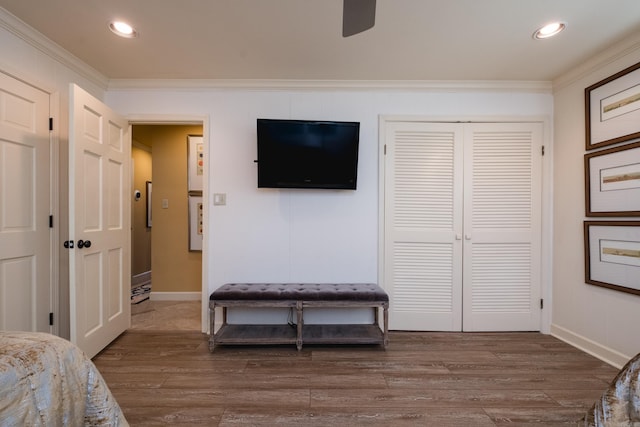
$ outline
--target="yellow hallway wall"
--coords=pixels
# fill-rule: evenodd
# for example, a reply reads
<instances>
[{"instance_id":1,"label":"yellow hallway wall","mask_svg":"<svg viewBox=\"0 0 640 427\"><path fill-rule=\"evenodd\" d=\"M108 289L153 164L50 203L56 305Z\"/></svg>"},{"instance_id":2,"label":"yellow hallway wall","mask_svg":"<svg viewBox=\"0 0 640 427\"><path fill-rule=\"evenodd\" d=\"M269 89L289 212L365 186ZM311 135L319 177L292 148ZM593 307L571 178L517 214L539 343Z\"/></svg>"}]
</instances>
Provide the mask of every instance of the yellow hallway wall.
<instances>
[{"instance_id":1,"label":"yellow hallway wall","mask_svg":"<svg viewBox=\"0 0 640 427\"><path fill-rule=\"evenodd\" d=\"M135 125L134 136L139 132L151 143L153 175L151 244L152 292L200 292L202 288L202 253L188 251L189 230L188 225L187 149L187 135L202 135L202 126L186 125ZM163 199L168 202L168 208L162 208Z\"/></svg>"}]
</instances>

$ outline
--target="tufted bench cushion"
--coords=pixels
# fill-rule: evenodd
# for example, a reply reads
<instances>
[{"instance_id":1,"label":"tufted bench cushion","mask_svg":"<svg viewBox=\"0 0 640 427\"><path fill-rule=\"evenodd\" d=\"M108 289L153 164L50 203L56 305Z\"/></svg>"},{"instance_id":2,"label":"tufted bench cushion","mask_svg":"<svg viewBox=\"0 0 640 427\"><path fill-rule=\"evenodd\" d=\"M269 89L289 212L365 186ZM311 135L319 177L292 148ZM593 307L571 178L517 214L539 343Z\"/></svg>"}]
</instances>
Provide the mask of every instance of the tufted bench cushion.
<instances>
[{"instance_id":1,"label":"tufted bench cushion","mask_svg":"<svg viewBox=\"0 0 640 427\"><path fill-rule=\"evenodd\" d=\"M331 284L291 283L230 283L224 285L213 292L210 296L210 301L239 301L244 300L265 301L288 300L321 301L337 301L388 302L389 298L385 291L376 284L366 283L335 283Z\"/></svg>"}]
</instances>

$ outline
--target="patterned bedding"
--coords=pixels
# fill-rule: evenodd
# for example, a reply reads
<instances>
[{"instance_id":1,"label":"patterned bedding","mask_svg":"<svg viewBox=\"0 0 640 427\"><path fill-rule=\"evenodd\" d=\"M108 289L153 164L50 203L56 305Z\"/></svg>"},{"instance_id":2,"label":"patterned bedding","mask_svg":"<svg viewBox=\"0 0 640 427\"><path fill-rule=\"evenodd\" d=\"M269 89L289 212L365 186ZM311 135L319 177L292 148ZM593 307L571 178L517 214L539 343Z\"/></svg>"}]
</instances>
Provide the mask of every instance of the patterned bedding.
<instances>
[{"instance_id":1,"label":"patterned bedding","mask_svg":"<svg viewBox=\"0 0 640 427\"><path fill-rule=\"evenodd\" d=\"M10 332L0 331L0 426L129 426L121 410L94 364L85 355L82 351L68 341L49 334L25 332Z\"/></svg>"},{"instance_id":2,"label":"patterned bedding","mask_svg":"<svg viewBox=\"0 0 640 427\"><path fill-rule=\"evenodd\" d=\"M587 413L583 420L584 426L596 426L600 427L609 426L629 426L640 427L640 354L638 354L626 364L614 379L609 387L595 403Z\"/></svg>"}]
</instances>

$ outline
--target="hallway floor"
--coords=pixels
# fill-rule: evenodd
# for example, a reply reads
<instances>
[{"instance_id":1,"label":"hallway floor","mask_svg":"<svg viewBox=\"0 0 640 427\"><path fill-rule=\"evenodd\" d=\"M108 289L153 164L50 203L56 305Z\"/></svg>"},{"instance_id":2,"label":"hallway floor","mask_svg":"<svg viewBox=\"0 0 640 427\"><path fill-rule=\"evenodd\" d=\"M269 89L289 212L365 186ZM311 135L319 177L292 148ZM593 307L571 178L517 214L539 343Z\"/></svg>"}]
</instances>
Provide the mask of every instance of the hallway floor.
<instances>
[{"instance_id":1,"label":"hallway floor","mask_svg":"<svg viewBox=\"0 0 640 427\"><path fill-rule=\"evenodd\" d=\"M149 299L137 304L132 304L131 309L131 329L136 330L152 330L157 331L161 330L172 331L180 330L187 331L201 331L201 301L158 301Z\"/></svg>"}]
</instances>

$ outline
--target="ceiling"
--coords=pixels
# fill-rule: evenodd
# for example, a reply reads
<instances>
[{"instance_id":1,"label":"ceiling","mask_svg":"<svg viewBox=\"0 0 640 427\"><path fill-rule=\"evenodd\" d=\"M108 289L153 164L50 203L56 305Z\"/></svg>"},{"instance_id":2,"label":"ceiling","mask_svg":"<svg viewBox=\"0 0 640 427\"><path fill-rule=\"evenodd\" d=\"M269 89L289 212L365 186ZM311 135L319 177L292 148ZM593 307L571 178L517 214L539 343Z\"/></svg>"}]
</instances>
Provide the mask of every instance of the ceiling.
<instances>
[{"instance_id":1,"label":"ceiling","mask_svg":"<svg viewBox=\"0 0 640 427\"><path fill-rule=\"evenodd\" d=\"M627 35L640 31L640 0L377 0L376 24L373 29L348 38L342 38L342 0L0 0L1 6L97 70L109 79L253 79L320 80L493 80L551 81ZM537 28L553 20L567 21L567 29L554 39L534 40L531 35ZM125 19L141 33L134 39L119 38L109 31L108 24L111 19Z\"/></svg>"}]
</instances>

